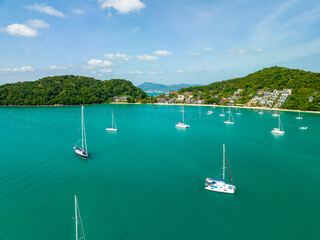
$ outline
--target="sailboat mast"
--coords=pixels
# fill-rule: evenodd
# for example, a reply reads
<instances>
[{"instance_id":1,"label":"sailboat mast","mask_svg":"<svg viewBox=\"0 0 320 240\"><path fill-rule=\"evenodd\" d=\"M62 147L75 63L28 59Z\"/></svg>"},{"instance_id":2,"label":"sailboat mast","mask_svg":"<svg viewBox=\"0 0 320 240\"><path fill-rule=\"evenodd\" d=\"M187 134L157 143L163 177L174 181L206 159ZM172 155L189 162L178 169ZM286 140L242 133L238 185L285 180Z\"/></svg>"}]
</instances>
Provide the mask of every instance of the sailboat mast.
<instances>
[{"instance_id":1,"label":"sailboat mast","mask_svg":"<svg viewBox=\"0 0 320 240\"><path fill-rule=\"evenodd\" d=\"M229 123L231 119L231 111L229 107Z\"/></svg>"},{"instance_id":2,"label":"sailboat mast","mask_svg":"<svg viewBox=\"0 0 320 240\"><path fill-rule=\"evenodd\" d=\"M75 194L75 224L76 236L76 240L78 240L78 223L77 208L77 198Z\"/></svg>"},{"instance_id":3,"label":"sailboat mast","mask_svg":"<svg viewBox=\"0 0 320 240\"><path fill-rule=\"evenodd\" d=\"M225 144L223 144L223 180L225 180Z\"/></svg>"},{"instance_id":4,"label":"sailboat mast","mask_svg":"<svg viewBox=\"0 0 320 240\"><path fill-rule=\"evenodd\" d=\"M113 122L114 123L113 110L112 111L112 128L114 128Z\"/></svg>"},{"instance_id":5,"label":"sailboat mast","mask_svg":"<svg viewBox=\"0 0 320 240\"><path fill-rule=\"evenodd\" d=\"M184 106L182 106L182 121L184 124Z\"/></svg>"},{"instance_id":6,"label":"sailboat mast","mask_svg":"<svg viewBox=\"0 0 320 240\"><path fill-rule=\"evenodd\" d=\"M84 149L84 126L83 111L84 107L82 105L81 108L81 114L82 128L82 149Z\"/></svg>"}]
</instances>

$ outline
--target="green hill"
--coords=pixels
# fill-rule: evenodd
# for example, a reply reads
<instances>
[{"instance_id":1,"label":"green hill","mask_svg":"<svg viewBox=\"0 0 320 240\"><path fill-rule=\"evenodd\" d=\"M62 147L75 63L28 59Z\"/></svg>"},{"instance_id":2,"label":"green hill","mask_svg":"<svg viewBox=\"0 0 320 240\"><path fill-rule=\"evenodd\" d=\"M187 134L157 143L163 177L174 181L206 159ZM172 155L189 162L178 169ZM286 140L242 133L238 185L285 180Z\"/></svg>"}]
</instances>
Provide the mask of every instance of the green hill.
<instances>
[{"instance_id":1,"label":"green hill","mask_svg":"<svg viewBox=\"0 0 320 240\"><path fill-rule=\"evenodd\" d=\"M0 85L0 105L54 105L56 104L69 105L103 103L110 101L116 96L128 95L130 96L129 101L133 102L138 100L147 98L146 93L136 87L129 81L118 79L107 80L103 81L88 77L68 75L60 76L46 77L36 81L28 82L22 82Z\"/></svg>"},{"instance_id":2,"label":"green hill","mask_svg":"<svg viewBox=\"0 0 320 240\"><path fill-rule=\"evenodd\" d=\"M274 66L276 67L267 68L248 75L242 78L237 78L219 82L215 82L208 85L181 89L180 92L195 92L202 91L202 95L209 99L218 94L220 98L222 97L226 97L233 94L238 89L244 89L240 96L238 103L246 104L252 97L256 95L259 89L268 90L269 88L272 92L275 89L279 90L288 89L292 89L292 94L282 107L288 109L313 110L320 110L319 98L320 92L320 73L307 72L302 70L280 67ZM313 97L312 102L308 101L308 97Z\"/></svg>"}]
</instances>

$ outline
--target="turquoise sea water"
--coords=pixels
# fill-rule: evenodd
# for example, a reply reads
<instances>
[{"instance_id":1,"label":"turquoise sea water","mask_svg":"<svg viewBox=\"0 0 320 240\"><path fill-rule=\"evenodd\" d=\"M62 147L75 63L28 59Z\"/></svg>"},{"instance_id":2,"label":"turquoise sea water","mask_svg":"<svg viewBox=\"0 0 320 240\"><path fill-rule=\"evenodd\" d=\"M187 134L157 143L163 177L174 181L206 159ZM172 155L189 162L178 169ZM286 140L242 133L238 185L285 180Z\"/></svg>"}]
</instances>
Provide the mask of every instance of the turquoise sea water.
<instances>
[{"instance_id":1,"label":"turquoise sea water","mask_svg":"<svg viewBox=\"0 0 320 240\"><path fill-rule=\"evenodd\" d=\"M227 126L219 115L221 108L215 108L213 115L206 115L207 107L201 107L202 115L197 115L199 107L185 106L185 122L191 126L188 130L177 130L174 125L182 118L178 106L159 106L155 110L152 105L90 105L84 109L90 160L84 160L75 156L73 149L80 125L80 107L0 107L0 239L12 240L21 239L74 239L74 195L77 194L87 240L100 239L239 239L320 239L320 139L320 115L304 113L303 120L295 120L297 113L281 112L281 118L285 132L285 136L273 136L270 132L278 123L268 110L262 116L253 110L242 110L243 115L239 116L233 111L236 124ZM216 176L222 165L222 143L226 143L226 150L237 191L233 196L204 190L204 178ZM113 109L118 129L118 133L109 133L104 130L111 125L111 109ZM298 130L299 125L308 125L308 130Z\"/></svg>"}]
</instances>

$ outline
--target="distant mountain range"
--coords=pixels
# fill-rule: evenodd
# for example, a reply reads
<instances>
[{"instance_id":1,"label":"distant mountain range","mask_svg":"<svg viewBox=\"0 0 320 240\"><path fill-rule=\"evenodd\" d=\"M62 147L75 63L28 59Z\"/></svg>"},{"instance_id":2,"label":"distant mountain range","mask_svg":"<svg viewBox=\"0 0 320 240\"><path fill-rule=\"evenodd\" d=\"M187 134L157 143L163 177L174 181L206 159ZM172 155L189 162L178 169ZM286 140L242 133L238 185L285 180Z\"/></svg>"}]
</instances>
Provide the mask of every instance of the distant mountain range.
<instances>
[{"instance_id":1,"label":"distant mountain range","mask_svg":"<svg viewBox=\"0 0 320 240\"><path fill-rule=\"evenodd\" d=\"M160 84L149 82L144 82L144 83L138 86L136 87L138 87L144 91L147 92L152 93L150 92L164 93L169 91L170 90L176 91L181 89L182 88L186 88L196 86L200 86L200 84L184 84L168 85Z\"/></svg>"}]
</instances>

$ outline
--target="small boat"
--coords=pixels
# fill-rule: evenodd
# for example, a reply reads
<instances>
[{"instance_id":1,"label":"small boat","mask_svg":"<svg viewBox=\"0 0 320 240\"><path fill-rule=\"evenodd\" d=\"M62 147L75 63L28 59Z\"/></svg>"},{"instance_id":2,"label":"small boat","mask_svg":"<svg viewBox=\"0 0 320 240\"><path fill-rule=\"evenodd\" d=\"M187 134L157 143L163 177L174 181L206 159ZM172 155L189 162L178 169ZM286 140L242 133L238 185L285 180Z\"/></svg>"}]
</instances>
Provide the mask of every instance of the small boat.
<instances>
[{"instance_id":1,"label":"small boat","mask_svg":"<svg viewBox=\"0 0 320 240\"><path fill-rule=\"evenodd\" d=\"M239 111L235 114L238 115L242 115L241 110L241 108L239 108Z\"/></svg>"},{"instance_id":2,"label":"small boat","mask_svg":"<svg viewBox=\"0 0 320 240\"><path fill-rule=\"evenodd\" d=\"M205 189L211 191L219 192L224 193L234 194L236 187L235 187L233 182L229 165L228 161L227 159L227 164L232 184L227 184L225 181L225 168L226 170L225 163L226 156L225 151L225 144L223 144L223 160L222 175L222 179L220 179L206 178Z\"/></svg>"},{"instance_id":3,"label":"small boat","mask_svg":"<svg viewBox=\"0 0 320 240\"><path fill-rule=\"evenodd\" d=\"M304 118L301 117L301 112L299 110L299 116L294 118L296 119L300 120Z\"/></svg>"},{"instance_id":4,"label":"small boat","mask_svg":"<svg viewBox=\"0 0 320 240\"><path fill-rule=\"evenodd\" d=\"M199 105L199 110L198 115L202 115L201 111L201 107Z\"/></svg>"},{"instance_id":5,"label":"small boat","mask_svg":"<svg viewBox=\"0 0 320 240\"><path fill-rule=\"evenodd\" d=\"M230 109L230 107L228 113L229 111L229 120L223 122L226 124L234 124L234 120Z\"/></svg>"},{"instance_id":6,"label":"small boat","mask_svg":"<svg viewBox=\"0 0 320 240\"><path fill-rule=\"evenodd\" d=\"M75 228L76 240L85 240L85 236L83 227L82 222L80 211L76 195L75 197Z\"/></svg>"},{"instance_id":7,"label":"small boat","mask_svg":"<svg viewBox=\"0 0 320 240\"><path fill-rule=\"evenodd\" d=\"M299 129L301 130L305 130L309 128L306 126L300 126Z\"/></svg>"},{"instance_id":8,"label":"small boat","mask_svg":"<svg viewBox=\"0 0 320 240\"><path fill-rule=\"evenodd\" d=\"M223 117L225 116L224 111L224 107L222 107L222 113L218 115L220 116Z\"/></svg>"},{"instance_id":9,"label":"small boat","mask_svg":"<svg viewBox=\"0 0 320 240\"><path fill-rule=\"evenodd\" d=\"M273 128L273 130L271 132L272 134L281 135L285 133L285 131L284 131L281 123L280 116L279 117L279 127L277 128Z\"/></svg>"},{"instance_id":10,"label":"small boat","mask_svg":"<svg viewBox=\"0 0 320 240\"><path fill-rule=\"evenodd\" d=\"M154 109L158 109L158 107L154 107Z\"/></svg>"},{"instance_id":11,"label":"small boat","mask_svg":"<svg viewBox=\"0 0 320 240\"><path fill-rule=\"evenodd\" d=\"M209 110L208 112L207 110L207 115L209 115L213 114L213 111Z\"/></svg>"},{"instance_id":12,"label":"small boat","mask_svg":"<svg viewBox=\"0 0 320 240\"><path fill-rule=\"evenodd\" d=\"M261 115L264 114L262 110L262 109L257 113Z\"/></svg>"},{"instance_id":13,"label":"small boat","mask_svg":"<svg viewBox=\"0 0 320 240\"><path fill-rule=\"evenodd\" d=\"M185 124L184 121L184 107L182 104L182 111L181 109L182 115L182 121L178 122L175 126L176 128L187 129L185 128L190 128L190 125Z\"/></svg>"},{"instance_id":14,"label":"small boat","mask_svg":"<svg viewBox=\"0 0 320 240\"><path fill-rule=\"evenodd\" d=\"M112 111L112 126L108 128L106 128L106 131L113 132L117 132L117 130L116 123L114 119L113 110Z\"/></svg>"},{"instance_id":15,"label":"small boat","mask_svg":"<svg viewBox=\"0 0 320 240\"><path fill-rule=\"evenodd\" d=\"M85 127L83 111L84 107L82 105L81 107L81 133L82 137L81 140L78 140L81 142L81 146L79 146L75 145L74 149L77 156L87 159L89 156L87 150L87 145L86 138Z\"/></svg>"},{"instance_id":16,"label":"small boat","mask_svg":"<svg viewBox=\"0 0 320 240\"><path fill-rule=\"evenodd\" d=\"M277 111L273 114L271 115L274 117L278 117L279 115L277 112Z\"/></svg>"}]
</instances>

